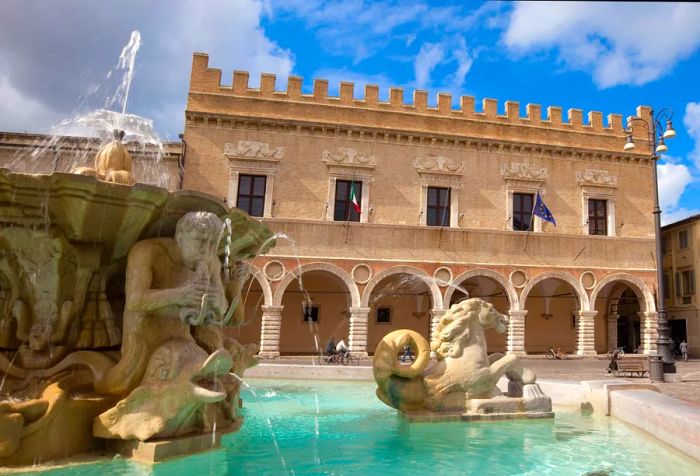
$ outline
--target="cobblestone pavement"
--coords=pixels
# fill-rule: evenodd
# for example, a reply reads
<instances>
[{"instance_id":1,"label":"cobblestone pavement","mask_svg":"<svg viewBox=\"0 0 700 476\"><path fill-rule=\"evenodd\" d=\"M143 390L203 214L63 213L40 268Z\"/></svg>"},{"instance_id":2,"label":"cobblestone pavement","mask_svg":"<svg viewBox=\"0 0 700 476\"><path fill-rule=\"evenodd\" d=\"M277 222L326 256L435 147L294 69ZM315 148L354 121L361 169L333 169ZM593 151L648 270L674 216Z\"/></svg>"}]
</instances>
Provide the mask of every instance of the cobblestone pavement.
<instances>
[{"instance_id":1,"label":"cobblestone pavement","mask_svg":"<svg viewBox=\"0 0 700 476\"><path fill-rule=\"evenodd\" d=\"M533 358L524 358L525 365L536 371L539 378L570 380L598 380L607 378L606 371L609 362L605 359L582 359L550 360L535 357ZM700 406L700 360L691 360L687 362L676 362L677 374L681 381L677 382L667 382L655 384L662 393L691 403ZM649 377L643 378L625 378L624 380L635 382L649 382Z\"/></svg>"},{"instance_id":2,"label":"cobblestone pavement","mask_svg":"<svg viewBox=\"0 0 700 476\"><path fill-rule=\"evenodd\" d=\"M602 356L598 358L570 358L563 360L549 360L541 356L523 357L524 364L536 371L539 378L548 379L571 380L599 380L608 378L606 371L609 362ZM700 360L694 359L687 362L680 361L676 363L677 371L680 381L672 382L656 383L659 390L663 393L696 405L700 406ZM267 362L281 365L288 364L311 364L313 359L311 356L285 357ZM642 378L627 378L623 379L632 382L649 382L649 377ZM361 365L370 366L372 361L363 361Z\"/></svg>"}]
</instances>

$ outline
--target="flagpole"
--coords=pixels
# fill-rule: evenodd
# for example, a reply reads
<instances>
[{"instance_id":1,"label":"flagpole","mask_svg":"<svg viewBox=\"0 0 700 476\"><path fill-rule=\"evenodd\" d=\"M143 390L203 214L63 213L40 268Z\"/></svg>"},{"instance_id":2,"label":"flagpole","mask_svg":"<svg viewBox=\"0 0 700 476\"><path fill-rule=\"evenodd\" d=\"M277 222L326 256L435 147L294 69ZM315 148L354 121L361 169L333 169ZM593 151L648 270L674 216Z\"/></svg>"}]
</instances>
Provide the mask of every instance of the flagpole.
<instances>
[{"instance_id":1,"label":"flagpole","mask_svg":"<svg viewBox=\"0 0 700 476\"><path fill-rule=\"evenodd\" d=\"M346 227L345 239L345 243L346 245L348 241L349 227L349 223L351 214L351 210L350 205L348 202L347 212ZM354 183L355 173L353 170L353 177L351 178L350 191L351 196L354 192Z\"/></svg>"}]
</instances>

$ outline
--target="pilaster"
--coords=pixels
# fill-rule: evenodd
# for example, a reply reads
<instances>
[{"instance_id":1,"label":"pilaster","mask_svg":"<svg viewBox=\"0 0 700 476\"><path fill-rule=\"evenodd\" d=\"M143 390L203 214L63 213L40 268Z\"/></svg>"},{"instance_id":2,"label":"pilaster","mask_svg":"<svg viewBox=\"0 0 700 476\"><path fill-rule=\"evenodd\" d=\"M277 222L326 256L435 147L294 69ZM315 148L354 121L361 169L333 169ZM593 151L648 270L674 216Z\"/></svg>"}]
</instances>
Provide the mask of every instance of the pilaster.
<instances>
[{"instance_id":1,"label":"pilaster","mask_svg":"<svg viewBox=\"0 0 700 476\"><path fill-rule=\"evenodd\" d=\"M261 305L262 315L261 336L259 357L266 359L276 358L280 356L279 348L281 324L281 313L284 306L271 306Z\"/></svg>"},{"instance_id":2,"label":"pilaster","mask_svg":"<svg viewBox=\"0 0 700 476\"><path fill-rule=\"evenodd\" d=\"M526 356L525 347L525 317L529 311L526 310L508 310L508 317L509 315L507 342L507 353L522 356Z\"/></svg>"},{"instance_id":3,"label":"pilaster","mask_svg":"<svg viewBox=\"0 0 700 476\"><path fill-rule=\"evenodd\" d=\"M578 311L577 336L577 355L597 355L595 347L594 319L598 311Z\"/></svg>"},{"instance_id":4,"label":"pilaster","mask_svg":"<svg viewBox=\"0 0 700 476\"><path fill-rule=\"evenodd\" d=\"M658 312L639 312L640 321L642 353L647 354L654 354L658 352L657 342L658 336Z\"/></svg>"},{"instance_id":5,"label":"pilaster","mask_svg":"<svg viewBox=\"0 0 700 476\"><path fill-rule=\"evenodd\" d=\"M370 307L352 307L348 310L350 311L349 336L349 349L351 354L358 357L367 357L368 316L370 311Z\"/></svg>"}]
</instances>

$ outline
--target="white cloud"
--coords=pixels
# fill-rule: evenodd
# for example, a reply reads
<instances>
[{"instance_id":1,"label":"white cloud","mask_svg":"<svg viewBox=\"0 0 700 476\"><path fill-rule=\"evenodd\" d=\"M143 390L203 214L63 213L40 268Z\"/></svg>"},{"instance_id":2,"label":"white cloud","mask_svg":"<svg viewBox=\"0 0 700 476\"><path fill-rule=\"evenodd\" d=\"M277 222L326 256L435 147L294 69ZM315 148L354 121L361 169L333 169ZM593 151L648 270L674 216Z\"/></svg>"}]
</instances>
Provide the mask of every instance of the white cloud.
<instances>
[{"instance_id":1,"label":"white cloud","mask_svg":"<svg viewBox=\"0 0 700 476\"><path fill-rule=\"evenodd\" d=\"M435 67L445 58L445 53L441 44L423 44L416 58L414 64L414 68L417 87L422 88L426 87L430 82L430 76Z\"/></svg>"},{"instance_id":2,"label":"white cloud","mask_svg":"<svg viewBox=\"0 0 700 476\"><path fill-rule=\"evenodd\" d=\"M623 84L641 85L657 79L670 71L676 63L690 56L700 45L700 4L650 3L564 2L523 2L515 4L503 38L504 43L511 51L523 54L531 52L552 49L558 51L560 60L571 68L591 71L595 83L602 88Z\"/></svg>"},{"instance_id":3,"label":"white cloud","mask_svg":"<svg viewBox=\"0 0 700 476\"><path fill-rule=\"evenodd\" d=\"M697 169L700 169L700 102L691 102L687 104L683 121L689 135L694 141L695 145L694 150L690 152L689 157L694 163Z\"/></svg>"},{"instance_id":4,"label":"white cloud","mask_svg":"<svg viewBox=\"0 0 700 476\"><path fill-rule=\"evenodd\" d=\"M700 214L700 209L693 209L679 208L675 210L670 212L663 212L661 215L661 222L662 226L664 226L684 219L694 215Z\"/></svg>"},{"instance_id":5,"label":"white cloud","mask_svg":"<svg viewBox=\"0 0 700 476\"><path fill-rule=\"evenodd\" d=\"M6 76L0 76L0 130L19 132L45 132L50 124L56 121L59 116L53 111L39 101L25 95L12 86Z\"/></svg>"},{"instance_id":6,"label":"white cloud","mask_svg":"<svg viewBox=\"0 0 700 476\"><path fill-rule=\"evenodd\" d=\"M682 164L677 164L666 161L665 163L659 164L657 169L659 189L659 202L663 211L676 209L681 196L689 183L693 182L693 178L687 166Z\"/></svg>"},{"instance_id":7,"label":"white cloud","mask_svg":"<svg viewBox=\"0 0 700 476\"><path fill-rule=\"evenodd\" d=\"M232 69L250 70L252 86L258 83L260 72L276 73L283 85L294 64L294 55L269 38L262 26L263 19L270 13L270 3L265 0L211 0L171 2L166 9L160 2L142 2L138 0L123 0L117 3L87 2L80 0L63 0L61 10L49 11L41 2L7 1L0 22L0 72L2 97L11 97L13 105L20 101L25 107L0 105L0 121L4 129L47 130L55 119L50 112L55 112L58 117L66 117L101 107L112 86L105 78L105 73L114 65L132 30L140 30L142 37L142 46L136 58L135 74L128 103L128 112L156 119L156 129L174 139L181 132L193 51L210 53L210 67L221 67L223 82L230 82Z\"/></svg>"}]
</instances>

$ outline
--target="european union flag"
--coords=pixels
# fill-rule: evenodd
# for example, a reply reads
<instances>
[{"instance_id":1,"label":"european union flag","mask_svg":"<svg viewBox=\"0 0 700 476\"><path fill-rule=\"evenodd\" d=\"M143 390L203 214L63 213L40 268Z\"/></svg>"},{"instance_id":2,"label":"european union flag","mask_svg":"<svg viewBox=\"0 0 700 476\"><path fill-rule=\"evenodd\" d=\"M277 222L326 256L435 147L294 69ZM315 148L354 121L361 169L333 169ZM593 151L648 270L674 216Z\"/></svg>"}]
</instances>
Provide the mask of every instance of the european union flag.
<instances>
[{"instance_id":1,"label":"european union flag","mask_svg":"<svg viewBox=\"0 0 700 476\"><path fill-rule=\"evenodd\" d=\"M544 220L553 224L556 226L556 222L552 214L543 201L538 190L535 203L533 210L533 215L537 216Z\"/></svg>"}]
</instances>

